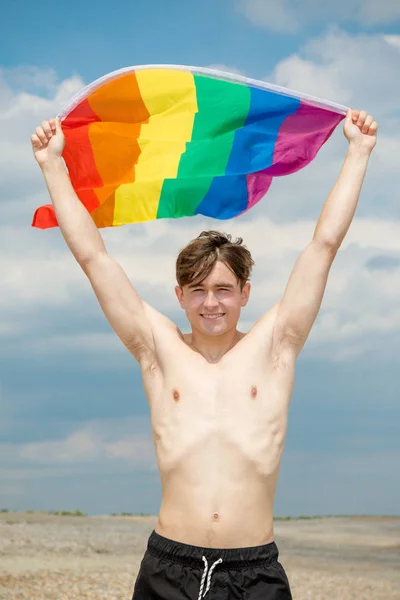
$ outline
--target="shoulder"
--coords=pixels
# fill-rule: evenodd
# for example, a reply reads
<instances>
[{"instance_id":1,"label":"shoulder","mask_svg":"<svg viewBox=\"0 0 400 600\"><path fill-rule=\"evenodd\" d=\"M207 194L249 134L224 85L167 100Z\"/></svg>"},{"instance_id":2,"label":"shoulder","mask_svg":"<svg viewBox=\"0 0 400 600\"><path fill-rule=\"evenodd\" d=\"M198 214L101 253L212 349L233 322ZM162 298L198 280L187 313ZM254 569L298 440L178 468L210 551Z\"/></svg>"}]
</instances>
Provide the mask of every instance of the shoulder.
<instances>
[{"instance_id":1,"label":"shoulder","mask_svg":"<svg viewBox=\"0 0 400 600\"><path fill-rule=\"evenodd\" d=\"M179 328L172 320L149 304L143 300L143 304L146 318L150 325L153 339L153 346L154 350L152 354L145 357L146 363L150 363L153 370L161 363L165 354L170 354L171 348L175 345L184 341L182 333Z\"/></svg>"}]
</instances>

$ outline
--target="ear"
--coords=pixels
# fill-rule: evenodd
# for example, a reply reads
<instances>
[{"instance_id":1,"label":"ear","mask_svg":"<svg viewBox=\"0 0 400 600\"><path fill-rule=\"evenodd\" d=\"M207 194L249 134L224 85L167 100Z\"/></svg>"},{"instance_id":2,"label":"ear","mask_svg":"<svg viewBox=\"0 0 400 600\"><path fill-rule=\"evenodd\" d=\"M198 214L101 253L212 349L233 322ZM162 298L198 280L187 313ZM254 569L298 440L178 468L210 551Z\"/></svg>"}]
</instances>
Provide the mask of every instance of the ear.
<instances>
[{"instance_id":1,"label":"ear","mask_svg":"<svg viewBox=\"0 0 400 600\"><path fill-rule=\"evenodd\" d=\"M252 284L248 283L243 287L243 289L241 292L241 305L242 307L246 306L248 302L251 289L251 285Z\"/></svg>"},{"instance_id":2,"label":"ear","mask_svg":"<svg viewBox=\"0 0 400 600\"><path fill-rule=\"evenodd\" d=\"M178 301L180 304L181 308L186 308L184 307L183 294L183 290L182 290L179 285L175 286L175 291Z\"/></svg>"}]
</instances>

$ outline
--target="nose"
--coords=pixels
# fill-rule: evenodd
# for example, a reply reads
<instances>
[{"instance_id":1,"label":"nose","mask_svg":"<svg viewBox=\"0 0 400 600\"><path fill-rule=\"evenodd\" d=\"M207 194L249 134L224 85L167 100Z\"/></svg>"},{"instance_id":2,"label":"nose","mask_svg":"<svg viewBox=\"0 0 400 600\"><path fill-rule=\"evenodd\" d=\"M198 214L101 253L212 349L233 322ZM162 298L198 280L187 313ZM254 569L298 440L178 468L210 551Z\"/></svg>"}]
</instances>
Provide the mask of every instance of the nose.
<instances>
[{"instance_id":1,"label":"nose","mask_svg":"<svg viewBox=\"0 0 400 600\"><path fill-rule=\"evenodd\" d=\"M219 303L213 292L209 292L206 297L203 304L204 304L204 306L208 308L212 308L218 306Z\"/></svg>"}]
</instances>

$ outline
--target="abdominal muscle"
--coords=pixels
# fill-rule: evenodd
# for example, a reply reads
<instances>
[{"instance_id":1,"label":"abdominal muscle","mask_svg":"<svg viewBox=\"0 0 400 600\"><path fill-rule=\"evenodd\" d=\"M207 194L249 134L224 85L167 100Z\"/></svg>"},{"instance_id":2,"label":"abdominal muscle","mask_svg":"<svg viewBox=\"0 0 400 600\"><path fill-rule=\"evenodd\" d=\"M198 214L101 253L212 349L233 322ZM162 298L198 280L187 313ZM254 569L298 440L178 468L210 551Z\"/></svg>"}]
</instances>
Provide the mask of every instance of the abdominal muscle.
<instances>
[{"instance_id":1,"label":"abdominal muscle","mask_svg":"<svg viewBox=\"0 0 400 600\"><path fill-rule=\"evenodd\" d=\"M174 469L163 472L160 468L162 487L162 502L159 517L155 529L162 536L191 545L214 548L231 548L255 546L269 543L274 540L273 521L273 501L279 469L278 464L273 472L266 474L259 473L255 464L227 445L225 449L214 439L198 448L197 452L185 458ZM162 456L158 460L162 465ZM275 453L277 459L278 448Z\"/></svg>"}]
</instances>

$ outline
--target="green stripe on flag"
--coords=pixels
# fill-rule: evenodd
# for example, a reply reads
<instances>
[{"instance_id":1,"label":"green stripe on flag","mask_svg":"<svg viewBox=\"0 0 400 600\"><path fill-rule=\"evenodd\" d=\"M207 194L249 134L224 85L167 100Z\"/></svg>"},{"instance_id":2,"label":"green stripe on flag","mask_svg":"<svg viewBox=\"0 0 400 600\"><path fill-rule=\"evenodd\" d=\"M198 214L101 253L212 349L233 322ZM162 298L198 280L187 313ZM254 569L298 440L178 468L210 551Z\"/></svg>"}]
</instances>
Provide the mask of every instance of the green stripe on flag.
<instances>
[{"instance_id":1,"label":"green stripe on flag","mask_svg":"<svg viewBox=\"0 0 400 600\"><path fill-rule=\"evenodd\" d=\"M199 75L194 75L195 80L198 111L195 116L191 142L187 143L186 151L182 154L179 165L177 178L164 180L157 214L157 218L166 218L186 216L192 216L196 209L207 193L214 177L224 175L233 145L236 130L243 126L247 118L250 107L251 97L250 88L245 85L223 81Z\"/></svg>"}]
</instances>

